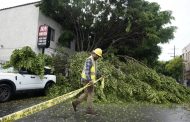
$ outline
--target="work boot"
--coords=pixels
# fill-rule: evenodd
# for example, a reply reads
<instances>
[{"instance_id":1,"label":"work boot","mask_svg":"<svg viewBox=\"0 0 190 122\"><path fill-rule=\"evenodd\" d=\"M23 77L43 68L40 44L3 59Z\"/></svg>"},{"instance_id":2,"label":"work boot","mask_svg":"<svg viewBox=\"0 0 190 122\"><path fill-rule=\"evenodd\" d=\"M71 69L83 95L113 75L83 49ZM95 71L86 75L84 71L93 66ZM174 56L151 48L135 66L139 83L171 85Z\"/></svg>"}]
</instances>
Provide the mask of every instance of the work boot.
<instances>
[{"instance_id":1,"label":"work boot","mask_svg":"<svg viewBox=\"0 0 190 122\"><path fill-rule=\"evenodd\" d=\"M97 115L97 113L91 108L87 108L86 113L87 114L93 115Z\"/></svg>"},{"instance_id":2,"label":"work boot","mask_svg":"<svg viewBox=\"0 0 190 122\"><path fill-rule=\"evenodd\" d=\"M73 108L75 112L78 110L76 109L78 104L79 104L79 101L73 101L72 104Z\"/></svg>"}]
</instances>

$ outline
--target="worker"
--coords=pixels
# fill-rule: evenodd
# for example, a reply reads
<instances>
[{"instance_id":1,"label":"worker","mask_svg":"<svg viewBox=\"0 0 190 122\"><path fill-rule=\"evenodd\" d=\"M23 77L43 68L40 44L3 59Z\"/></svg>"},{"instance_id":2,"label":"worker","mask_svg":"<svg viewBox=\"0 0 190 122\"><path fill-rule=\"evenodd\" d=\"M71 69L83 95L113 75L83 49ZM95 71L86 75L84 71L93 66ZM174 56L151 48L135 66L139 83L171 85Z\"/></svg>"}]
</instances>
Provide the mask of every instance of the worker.
<instances>
[{"instance_id":1,"label":"worker","mask_svg":"<svg viewBox=\"0 0 190 122\"><path fill-rule=\"evenodd\" d=\"M74 111L77 111L77 106L82 102L85 100L87 100L87 107L86 114L90 114L95 115L96 113L93 108L93 103L94 87L94 81L96 80L97 70L96 65L97 67L97 59L101 57L102 57L102 51L100 48L96 48L98 49L93 50L90 57L87 58L85 62L83 70L81 76L81 80L84 86L85 85L89 83L91 85L85 89L83 94L80 95L79 98L72 102L72 104Z\"/></svg>"}]
</instances>

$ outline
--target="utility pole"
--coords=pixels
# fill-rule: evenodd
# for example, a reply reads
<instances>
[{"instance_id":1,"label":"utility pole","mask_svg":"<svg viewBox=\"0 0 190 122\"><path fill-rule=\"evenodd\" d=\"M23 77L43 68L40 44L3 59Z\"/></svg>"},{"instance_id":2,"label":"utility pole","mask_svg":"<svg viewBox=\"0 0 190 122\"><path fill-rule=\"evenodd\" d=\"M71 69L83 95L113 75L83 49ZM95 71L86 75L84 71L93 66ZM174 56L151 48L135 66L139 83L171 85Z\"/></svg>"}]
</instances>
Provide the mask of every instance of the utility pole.
<instances>
[{"instance_id":1,"label":"utility pole","mask_svg":"<svg viewBox=\"0 0 190 122\"><path fill-rule=\"evenodd\" d=\"M175 52L176 48L175 50L175 44L174 47L174 59L176 57Z\"/></svg>"},{"instance_id":2,"label":"utility pole","mask_svg":"<svg viewBox=\"0 0 190 122\"><path fill-rule=\"evenodd\" d=\"M175 58L176 56L176 49L175 44L173 50L172 48L173 52L174 53L168 53L173 55L171 57Z\"/></svg>"}]
</instances>

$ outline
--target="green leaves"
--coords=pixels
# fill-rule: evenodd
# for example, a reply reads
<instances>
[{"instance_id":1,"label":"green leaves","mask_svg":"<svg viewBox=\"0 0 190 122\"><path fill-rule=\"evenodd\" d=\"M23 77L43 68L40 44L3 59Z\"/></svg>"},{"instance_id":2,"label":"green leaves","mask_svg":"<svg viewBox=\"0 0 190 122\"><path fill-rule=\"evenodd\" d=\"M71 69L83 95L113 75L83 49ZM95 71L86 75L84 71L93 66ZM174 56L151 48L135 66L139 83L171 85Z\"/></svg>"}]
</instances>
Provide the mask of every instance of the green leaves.
<instances>
[{"instance_id":1,"label":"green leaves","mask_svg":"<svg viewBox=\"0 0 190 122\"><path fill-rule=\"evenodd\" d=\"M163 74L167 76L170 76L174 78L178 81L180 81L182 79L183 75L182 72L183 74L183 64L184 66L183 61L184 60L180 57L175 57L175 58L169 61L165 62L158 62L156 66L155 65L155 69L158 70L156 71Z\"/></svg>"},{"instance_id":2,"label":"green leaves","mask_svg":"<svg viewBox=\"0 0 190 122\"><path fill-rule=\"evenodd\" d=\"M116 50L114 54L128 55L142 61L150 66L153 66L158 58L158 56L161 52L161 48L157 45L160 43L166 43L174 37L174 32L176 27L168 25L174 18L171 11L161 11L159 4L155 3L156 2L151 3L147 1L143 0L91 0L42 0L40 8L46 15L52 18L58 22L62 27L62 29L68 31L63 33L59 40L60 45L69 46L69 41L76 40L76 51L90 51L95 48L98 47L105 49L112 47Z\"/></svg>"},{"instance_id":3,"label":"green leaves","mask_svg":"<svg viewBox=\"0 0 190 122\"><path fill-rule=\"evenodd\" d=\"M12 56L11 54L10 64L12 64L14 68L19 69L23 68L21 67L28 69L30 69L31 68L33 63L32 60L32 59L36 57L36 55L32 50L31 48L27 46L28 47L23 47L21 50L19 49L14 50Z\"/></svg>"},{"instance_id":4,"label":"green leaves","mask_svg":"<svg viewBox=\"0 0 190 122\"><path fill-rule=\"evenodd\" d=\"M64 30L61 36L60 36L58 41L59 43L60 44L62 45L60 46L69 47L70 46L70 42L74 39L74 36L72 32L70 31L65 30L65 32Z\"/></svg>"},{"instance_id":5,"label":"green leaves","mask_svg":"<svg viewBox=\"0 0 190 122\"><path fill-rule=\"evenodd\" d=\"M40 54L36 55L34 51L28 46L25 47L21 48L23 49L18 49L14 50L11 56L10 60L7 65L6 63L5 65L10 66L8 67L12 66L16 69L19 70L23 68L29 71L30 72L40 76L42 78L44 74L44 66L47 65L51 65L52 61L51 57L49 56L44 55Z\"/></svg>"},{"instance_id":6,"label":"green leaves","mask_svg":"<svg viewBox=\"0 0 190 122\"><path fill-rule=\"evenodd\" d=\"M128 101L144 101L152 103L178 103L185 102L190 100L190 89L187 88L176 82L173 78L169 77L159 74L154 70L147 67L141 63L131 58L127 57L123 59L117 57L112 54L105 54L103 59L99 59L97 68L101 72L103 76L107 76L105 80L104 89L101 88L101 84L99 81L95 90L96 101L114 102L121 101L125 102ZM66 92L65 89L70 90L67 92L77 89L81 87L82 85L80 81L81 75L85 60L89 55L85 52L81 52L73 55L68 59L69 75L66 79L65 77L64 82L57 81L60 83L58 87L62 92ZM60 87L61 84L62 90ZM57 91L54 92L57 93Z\"/></svg>"}]
</instances>

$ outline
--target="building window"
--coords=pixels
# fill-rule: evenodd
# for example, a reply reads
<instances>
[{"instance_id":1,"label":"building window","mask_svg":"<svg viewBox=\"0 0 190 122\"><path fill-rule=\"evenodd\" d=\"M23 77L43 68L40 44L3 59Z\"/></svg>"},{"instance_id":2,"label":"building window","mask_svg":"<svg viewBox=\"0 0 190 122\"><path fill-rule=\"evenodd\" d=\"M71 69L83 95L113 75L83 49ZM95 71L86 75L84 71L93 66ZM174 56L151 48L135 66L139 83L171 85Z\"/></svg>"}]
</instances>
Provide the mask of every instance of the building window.
<instances>
[{"instance_id":1,"label":"building window","mask_svg":"<svg viewBox=\"0 0 190 122\"><path fill-rule=\"evenodd\" d=\"M55 31L52 27L51 30L50 40L53 41L55 40Z\"/></svg>"}]
</instances>

